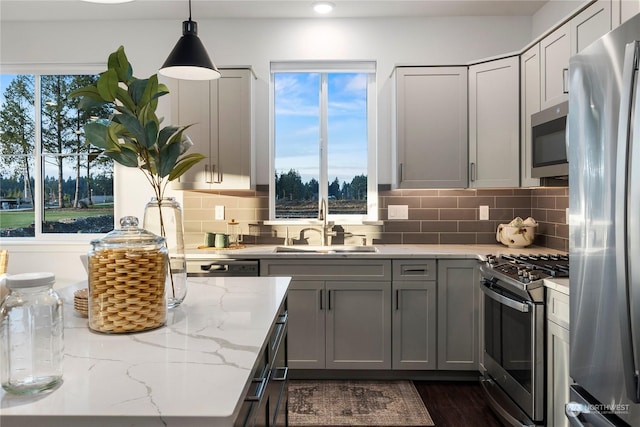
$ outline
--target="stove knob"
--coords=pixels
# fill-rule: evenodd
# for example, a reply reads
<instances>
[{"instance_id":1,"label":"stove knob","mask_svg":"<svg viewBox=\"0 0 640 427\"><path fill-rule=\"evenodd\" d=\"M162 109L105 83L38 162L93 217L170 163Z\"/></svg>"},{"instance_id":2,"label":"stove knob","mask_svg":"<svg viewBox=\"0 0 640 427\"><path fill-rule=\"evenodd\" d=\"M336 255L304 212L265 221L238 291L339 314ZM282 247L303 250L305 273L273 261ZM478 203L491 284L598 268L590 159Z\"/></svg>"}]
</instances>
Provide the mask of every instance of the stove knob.
<instances>
[{"instance_id":1,"label":"stove knob","mask_svg":"<svg viewBox=\"0 0 640 427\"><path fill-rule=\"evenodd\" d=\"M523 276L526 272L526 268L520 267L519 267L517 271L518 276Z\"/></svg>"},{"instance_id":2,"label":"stove knob","mask_svg":"<svg viewBox=\"0 0 640 427\"><path fill-rule=\"evenodd\" d=\"M534 272L529 272L528 277L531 281L536 280L538 280L540 278L539 275Z\"/></svg>"}]
</instances>

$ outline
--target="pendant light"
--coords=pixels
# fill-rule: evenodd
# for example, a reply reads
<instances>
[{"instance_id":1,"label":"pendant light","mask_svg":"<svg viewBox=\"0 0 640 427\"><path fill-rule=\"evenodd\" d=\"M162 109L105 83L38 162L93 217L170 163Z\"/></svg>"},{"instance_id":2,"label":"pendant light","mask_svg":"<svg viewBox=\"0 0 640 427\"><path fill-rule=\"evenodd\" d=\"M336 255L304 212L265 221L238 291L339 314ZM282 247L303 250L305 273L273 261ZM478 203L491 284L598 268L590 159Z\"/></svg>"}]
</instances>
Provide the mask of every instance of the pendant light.
<instances>
[{"instance_id":1,"label":"pendant light","mask_svg":"<svg viewBox=\"0 0 640 427\"><path fill-rule=\"evenodd\" d=\"M222 77L215 64L211 60L204 46L197 35L197 23L191 20L191 0L189 0L189 19L183 22L183 35L178 41L165 62L159 71L162 75L178 79L189 80L212 80Z\"/></svg>"}]
</instances>

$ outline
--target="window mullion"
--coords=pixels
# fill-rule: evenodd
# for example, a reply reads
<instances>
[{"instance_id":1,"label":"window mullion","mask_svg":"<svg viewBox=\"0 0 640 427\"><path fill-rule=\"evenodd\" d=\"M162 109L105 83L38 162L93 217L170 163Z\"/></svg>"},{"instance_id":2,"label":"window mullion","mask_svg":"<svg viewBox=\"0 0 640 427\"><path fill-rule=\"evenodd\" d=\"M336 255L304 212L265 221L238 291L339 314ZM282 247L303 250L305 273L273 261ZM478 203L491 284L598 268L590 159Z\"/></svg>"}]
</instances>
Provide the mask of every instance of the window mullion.
<instances>
[{"instance_id":1,"label":"window mullion","mask_svg":"<svg viewBox=\"0 0 640 427\"><path fill-rule=\"evenodd\" d=\"M319 113L320 137L320 152L319 185L319 210L322 199L327 200L328 198L328 152L327 154L328 141L328 77L327 73L321 73L320 92L320 109Z\"/></svg>"},{"instance_id":2,"label":"window mullion","mask_svg":"<svg viewBox=\"0 0 640 427\"><path fill-rule=\"evenodd\" d=\"M35 170L34 185L32 191L34 191L34 212L35 238L42 237L42 224L44 215L43 196L43 188L44 156L42 150L42 137L41 122L42 118L41 109L42 104L41 89L41 75L37 73L34 77L34 102L35 138L34 145L36 165Z\"/></svg>"}]
</instances>

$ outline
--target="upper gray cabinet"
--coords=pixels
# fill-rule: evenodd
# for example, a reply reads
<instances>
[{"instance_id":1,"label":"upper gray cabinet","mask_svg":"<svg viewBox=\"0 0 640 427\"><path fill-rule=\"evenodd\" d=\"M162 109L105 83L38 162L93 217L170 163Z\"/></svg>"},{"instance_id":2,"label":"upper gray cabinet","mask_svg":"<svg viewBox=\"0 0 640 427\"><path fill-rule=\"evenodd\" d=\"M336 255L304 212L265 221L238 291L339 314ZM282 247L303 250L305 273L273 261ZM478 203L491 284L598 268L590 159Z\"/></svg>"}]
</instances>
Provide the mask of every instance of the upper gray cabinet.
<instances>
[{"instance_id":1,"label":"upper gray cabinet","mask_svg":"<svg viewBox=\"0 0 640 427\"><path fill-rule=\"evenodd\" d=\"M540 45L541 77L540 75L541 93L541 109L551 107L568 99L568 72L570 52L570 33L569 22L562 26L541 40Z\"/></svg>"},{"instance_id":2,"label":"upper gray cabinet","mask_svg":"<svg viewBox=\"0 0 640 427\"><path fill-rule=\"evenodd\" d=\"M616 12L611 14L614 15L612 24L614 27L626 21L633 16L640 12L640 0L618 0L613 2L612 6L612 10Z\"/></svg>"},{"instance_id":3,"label":"upper gray cabinet","mask_svg":"<svg viewBox=\"0 0 640 427\"><path fill-rule=\"evenodd\" d=\"M518 187L519 180L519 56L514 56L469 66L469 186L473 188L492 187Z\"/></svg>"},{"instance_id":4,"label":"upper gray cabinet","mask_svg":"<svg viewBox=\"0 0 640 427\"><path fill-rule=\"evenodd\" d=\"M583 10L577 15L570 20L571 48L571 55L578 53L612 29L612 0L598 0Z\"/></svg>"},{"instance_id":5,"label":"upper gray cabinet","mask_svg":"<svg viewBox=\"0 0 640 427\"><path fill-rule=\"evenodd\" d=\"M397 188L463 188L467 186L467 67L401 67L396 70L396 91L397 173Z\"/></svg>"},{"instance_id":6,"label":"upper gray cabinet","mask_svg":"<svg viewBox=\"0 0 640 427\"><path fill-rule=\"evenodd\" d=\"M521 117L520 157L521 161L520 172L521 170L521 187L540 186L540 179L531 177L532 149L531 115L540 111L541 100L540 69L540 44L536 44L521 55L520 60L521 79L520 86L521 95L520 99Z\"/></svg>"},{"instance_id":7,"label":"upper gray cabinet","mask_svg":"<svg viewBox=\"0 0 640 427\"><path fill-rule=\"evenodd\" d=\"M252 73L250 69L223 69L221 79L209 81L192 81L178 80L172 88L172 116L177 124L184 125L193 124L186 132L195 144L190 152L198 152L208 157L194 166L173 184L174 188L191 190L250 189L252 185L253 132L252 127Z\"/></svg>"}]
</instances>

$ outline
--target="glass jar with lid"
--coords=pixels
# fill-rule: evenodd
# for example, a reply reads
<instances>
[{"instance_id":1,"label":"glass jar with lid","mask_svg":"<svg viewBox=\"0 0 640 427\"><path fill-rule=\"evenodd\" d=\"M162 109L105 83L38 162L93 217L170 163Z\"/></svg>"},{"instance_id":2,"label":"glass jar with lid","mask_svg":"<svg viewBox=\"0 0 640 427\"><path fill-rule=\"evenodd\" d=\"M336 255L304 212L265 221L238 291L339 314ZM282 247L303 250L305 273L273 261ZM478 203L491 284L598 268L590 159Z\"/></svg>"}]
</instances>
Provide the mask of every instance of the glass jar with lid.
<instances>
[{"instance_id":1,"label":"glass jar with lid","mask_svg":"<svg viewBox=\"0 0 640 427\"><path fill-rule=\"evenodd\" d=\"M128 215L120 220L121 228L112 231L103 238L91 241L93 247L88 256L89 326L92 330L107 333L118 333L137 332L156 328L165 324L166 316L165 283L168 259L165 239L138 227L138 218Z\"/></svg>"},{"instance_id":2,"label":"glass jar with lid","mask_svg":"<svg viewBox=\"0 0 640 427\"><path fill-rule=\"evenodd\" d=\"M19 394L32 394L51 389L62 381L62 367L64 346L63 339L63 301L53 289L55 278L53 273L26 273L7 276L6 283L9 293L0 306L0 379L2 387L9 392Z\"/></svg>"}]
</instances>

